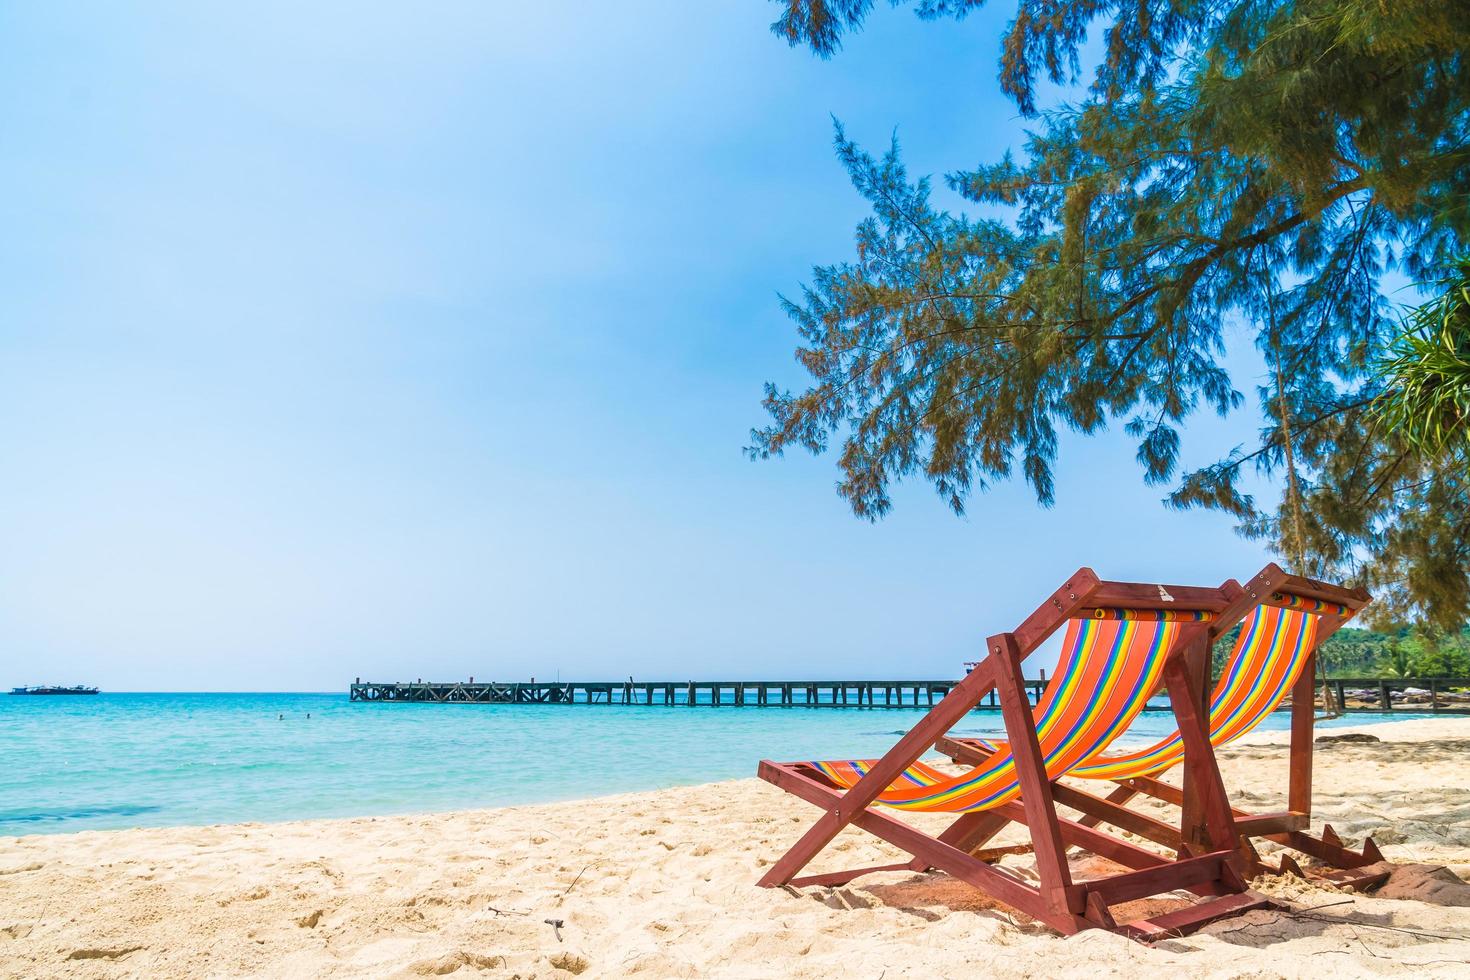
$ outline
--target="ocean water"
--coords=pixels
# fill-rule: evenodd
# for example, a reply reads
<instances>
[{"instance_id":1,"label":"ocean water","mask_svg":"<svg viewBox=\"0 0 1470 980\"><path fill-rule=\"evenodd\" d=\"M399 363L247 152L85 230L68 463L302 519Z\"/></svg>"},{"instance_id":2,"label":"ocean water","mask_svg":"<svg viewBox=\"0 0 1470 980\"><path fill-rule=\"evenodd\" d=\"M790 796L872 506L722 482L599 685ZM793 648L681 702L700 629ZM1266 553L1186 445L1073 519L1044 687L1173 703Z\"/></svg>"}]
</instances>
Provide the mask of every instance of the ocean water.
<instances>
[{"instance_id":1,"label":"ocean water","mask_svg":"<svg viewBox=\"0 0 1470 980\"><path fill-rule=\"evenodd\" d=\"M433 811L574 799L755 775L757 761L878 756L923 715L920 710L582 705L439 705L351 703L345 694L105 694L88 697L0 697L0 835ZM1141 744L1172 729L1172 715L1146 712L1120 744ZM976 711L955 732L992 736L1003 732L998 712ZM1334 724L1361 724L1385 717L1358 713ZM1288 716L1278 712L1263 727L1285 728Z\"/></svg>"}]
</instances>

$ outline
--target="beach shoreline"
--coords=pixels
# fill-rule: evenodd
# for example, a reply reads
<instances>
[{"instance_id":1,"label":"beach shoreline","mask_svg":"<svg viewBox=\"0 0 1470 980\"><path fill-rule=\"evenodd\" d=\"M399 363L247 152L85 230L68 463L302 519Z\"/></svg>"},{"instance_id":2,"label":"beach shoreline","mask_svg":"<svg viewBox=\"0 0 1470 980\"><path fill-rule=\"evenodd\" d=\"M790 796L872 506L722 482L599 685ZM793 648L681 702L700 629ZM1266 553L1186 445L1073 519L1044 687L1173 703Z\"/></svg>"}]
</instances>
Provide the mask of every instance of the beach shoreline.
<instances>
[{"instance_id":1,"label":"beach shoreline","mask_svg":"<svg viewBox=\"0 0 1470 980\"><path fill-rule=\"evenodd\" d=\"M0 974L22 976L222 975L227 976L831 976L1033 975L1042 961L1049 976L1128 972L1150 963L1223 976L1383 973L1470 974L1470 910L1408 899L1350 896L1285 879L1260 885L1295 908L1333 904L1308 918L1261 911L1209 927L1197 935L1147 948L1102 932L1064 940L940 874L880 873L836 889L759 890L754 880L814 819L817 810L755 779L744 779L548 804L377 817L96 831L0 838ZM1331 735L1366 731L1380 743L1323 743L1317 752L1315 828L1326 819L1351 843L1372 832L1392 861L1433 865L1470 877L1470 718L1443 718L1337 727ZM1284 734L1260 731L1221 751L1222 772L1238 806L1269 808L1284 788ZM812 866L814 871L894 859L896 852L860 832L848 831ZM1414 938L1393 928L1456 938Z\"/></svg>"},{"instance_id":2,"label":"beach shoreline","mask_svg":"<svg viewBox=\"0 0 1470 980\"><path fill-rule=\"evenodd\" d=\"M925 715L916 709L845 710L749 707L723 710L611 705L363 705L341 696L279 694L107 695L82 699L0 699L0 832L0 836L166 826L191 826L437 812L537 804L749 777L757 759L862 758L878 756ZM1114 745L1120 750L1145 747L1173 730L1172 714L1159 712L1142 715ZM964 737L1004 737L999 710L970 711L954 730ZM1320 726L1324 730L1403 720L1403 715L1354 715ZM564 745L578 745L578 777L566 779ZM1275 712L1258 730L1286 730L1291 713Z\"/></svg>"}]
</instances>

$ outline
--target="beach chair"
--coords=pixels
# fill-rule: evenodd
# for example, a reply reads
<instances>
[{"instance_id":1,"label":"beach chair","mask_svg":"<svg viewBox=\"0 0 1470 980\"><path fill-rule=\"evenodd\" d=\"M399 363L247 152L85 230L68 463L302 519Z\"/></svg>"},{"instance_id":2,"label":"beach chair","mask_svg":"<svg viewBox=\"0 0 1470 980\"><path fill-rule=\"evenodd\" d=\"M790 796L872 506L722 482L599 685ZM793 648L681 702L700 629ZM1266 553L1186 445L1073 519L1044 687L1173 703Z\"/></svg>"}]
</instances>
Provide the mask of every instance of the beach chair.
<instances>
[{"instance_id":1,"label":"beach chair","mask_svg":"<svg viewBox=\"0 0 1470 980\"><path fill-rule=\"evenodd\" d=\"M1241 595L1233 581L1219 589L1106 582L1084 567L1013 631L988 638L985 658L880 760L830 762L760 763L759 776L826 811L760 880L762 886L838 885L875 871L939 869L1067 935L1097 926L1145 939L1184 933L1216 919L1270 904L1247 889L1233 862L1232 842L1224 837L1220 847L1173 859L1058 814L1051 780L1084 760L1097 757L1134 719L1161 684L1183 696L1189 682L1181 652L1192 647L1207 651L1210 622ZM952 776L918 760L993 689L998 699L1009 741L964 773ZM867 831L913 856L908 862L797 877L799 872L848 825ZM1014 821L1028 828L1039 880L1037 884L973 851ZM1049 636L1066 627L1056 672L1032 711L1026 695L1021 665ZM1125 902L1182 889L1206 900L1174 911L1120 924L1109 910ZM1083 847L1131 870L1099 879L1073 880L1065 853L1069 844ZM930 836L878 808L954 813L957 817L939 836ZM1226 827L1230 814L1219 782L1193 790L1213 818L1210 828ZM1210 748L1200 715L1176 715L1188 756ZM1191 768L1189 778L1208 779L1209 766Z\"/></svg>"},{"instance_id":2,"label":"beach chair","mask_svg":"<svg viewBox=\"0 0 1470 980\"><path fill-rule=\"evenodd\" d=\"M1208 833L1202 808L1189 795L1189 787L1216 782L1218 771L1212 750L1186 761L1183 737L1179 731L1141 750L1117 754L1098 753L1068 771L1072 777L1112 780L1117 788L1103 799L1065 786L1053 790L1058 801L1083 813L1083 825L1111 824L1184 853L1217 846L1222 836L1234 837L1244 857L1244 872L1251 877L1264 872L1305 875L1300 864L1285 852L1274 865L1262 860L1251 838L1266 839L1322 862L1311 874L1342 886L1364 888L1381 883L1388 873L1356 870L1384 860L1370 837L1359 851L1346 847L1329 825L1320 836L1310 835L1315 659L1319 645L1371 600L1367 593L1289 575L1272 563L1247 583L1241 595L1207 625L1211 644L1238 623L1242 626L1232 654L1207 700L1211 748L1229 744L1253 729L1291 697L1291 726L1286 810L1255 814L1231 807L1227 824ZM944 739L937 746L957 762L976 766L1003 748L998 742L973 739ZM1179 829L1126 809L1125 803L1142 794L1182 808ZM1210 663L1206 652L1194 649L1184 655L1195 703L1190 710L1203 711ZM1181 763L1208 771L1178 788L1156 778Z\"/></svg>"}]
</instances>

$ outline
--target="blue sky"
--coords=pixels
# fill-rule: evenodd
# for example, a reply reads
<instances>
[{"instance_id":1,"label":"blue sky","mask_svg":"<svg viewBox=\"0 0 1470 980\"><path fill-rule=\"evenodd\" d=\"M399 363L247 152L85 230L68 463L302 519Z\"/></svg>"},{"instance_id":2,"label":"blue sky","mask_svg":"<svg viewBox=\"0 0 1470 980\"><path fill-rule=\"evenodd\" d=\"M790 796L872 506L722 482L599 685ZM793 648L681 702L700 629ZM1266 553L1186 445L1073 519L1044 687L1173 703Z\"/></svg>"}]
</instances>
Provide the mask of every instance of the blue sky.
<instances>
[{"instance_id":1,"label":"blue sky","mask_svg":"<svg viewBox=\"0 0 1470 980\"><path fill-rule=\"evenodd\" d=\"M0 683L95 682L109 689L339 690L354 677L638 678L953 675L989 634L1011 627L1079 564L1112 578L1207 583L1252 574L1268 557L1217 515L1165 511L1121 434L1063 441L1055 508L1040 510L1024 486L1000 486L956 519L923 483L900 489L894 514L876 526L854 519L836 494L833 459L798 456L757 465L742 457L765 380L802 383L776 292L796 290L812 265L845 258L864 208L831 155L831 115L874 150L897 128L911 172L941 174L1018 148L1023 129L994 81L1003 4L954 26L882 8L839 57L824 63L767 32L776 8L753 0L630 3L207 5L10 4L0 9L0 466ZM1186 462L1202 463L1253 437L1251 407L1223 422L1202 418L1185 437ZM1247 351L1236 384L1248 393L1259 378Z\"/></svg>"}]
</instances>

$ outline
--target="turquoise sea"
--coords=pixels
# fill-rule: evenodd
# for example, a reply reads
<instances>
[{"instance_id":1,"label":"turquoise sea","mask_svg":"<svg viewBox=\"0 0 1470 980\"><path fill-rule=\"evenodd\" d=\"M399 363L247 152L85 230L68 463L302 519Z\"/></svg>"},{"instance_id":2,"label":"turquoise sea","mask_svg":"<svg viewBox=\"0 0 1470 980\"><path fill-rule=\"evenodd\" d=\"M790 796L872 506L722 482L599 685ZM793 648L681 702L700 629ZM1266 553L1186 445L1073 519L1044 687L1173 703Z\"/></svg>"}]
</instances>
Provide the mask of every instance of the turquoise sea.
<instances>
[{"instance_id":1,"label":"turquoise sea","mask_svg":"<svg viewBox=\"0 0 1470 980\"><path fill-rule=\"evenodd\" d=\"M754 775L757 760L860 757L880 754L923 714L918 710L574 705L540 706L369 704L349 702L345 694L103 694L93 697L0 697L0 835L433 811L581 798ZM1125 740L1138 744L1171 728L1171 714L1146 713ZM973 712L957 732L996 735L1002 730L997 712ZM1384 716L1359 714L1335 724L1364 724ZM1265 726L1284 728L1288 717L1278 712Z\"/></svg>"}]
</instances>

